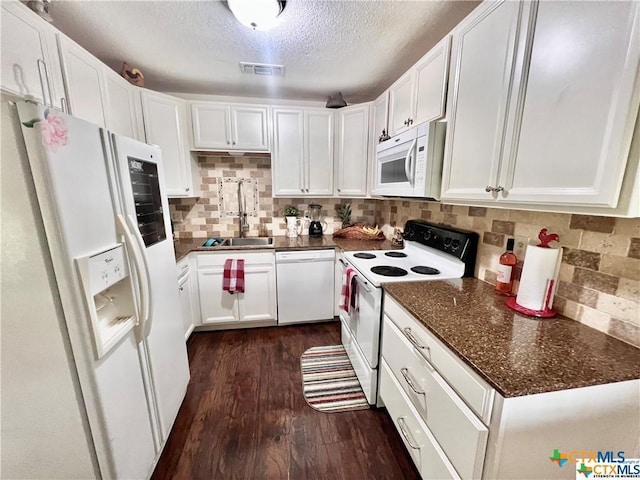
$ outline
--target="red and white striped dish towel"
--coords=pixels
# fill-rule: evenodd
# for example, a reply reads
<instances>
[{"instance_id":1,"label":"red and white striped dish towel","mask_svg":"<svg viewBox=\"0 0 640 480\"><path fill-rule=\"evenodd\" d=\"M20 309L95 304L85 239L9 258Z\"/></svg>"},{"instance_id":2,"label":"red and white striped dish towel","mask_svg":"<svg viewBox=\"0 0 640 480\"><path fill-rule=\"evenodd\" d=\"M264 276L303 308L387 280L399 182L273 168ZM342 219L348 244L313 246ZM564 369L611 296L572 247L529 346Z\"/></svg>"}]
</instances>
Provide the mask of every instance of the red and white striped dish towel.
<instances>
[{"instance_id":1,"label":"red and white striped dish towel","mask_svg":"<svg viewBox=\"0 0 640 480\"><path fill-rule=\"evenodd\" d=\"M231 294L238 293L244 293L245 289L244 280L244 259L227 259L225 262L223 276L223 291L227 291Z\"/></svg>"},{"instance_id":2,"label":"red and white striped dish towel","mask_svg":"<svg viewBox=\"0 0 640 480\"><path fill-rule=\"evenodd\" d=\"M356 274L356 271L352 268L347 268L344 273L342 279L341 291L340 304L340 308L349 314L352 292L352 281Z\"/></svg>"}]
</instances>

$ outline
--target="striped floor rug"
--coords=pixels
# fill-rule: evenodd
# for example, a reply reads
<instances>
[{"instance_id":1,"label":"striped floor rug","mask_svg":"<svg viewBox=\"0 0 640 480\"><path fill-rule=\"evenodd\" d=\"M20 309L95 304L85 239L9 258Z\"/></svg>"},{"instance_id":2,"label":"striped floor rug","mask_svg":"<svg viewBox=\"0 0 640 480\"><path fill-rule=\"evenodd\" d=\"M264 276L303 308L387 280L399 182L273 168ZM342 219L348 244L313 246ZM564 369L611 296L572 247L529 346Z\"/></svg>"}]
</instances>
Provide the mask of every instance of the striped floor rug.
<instances>
[{"instance_id":1,"label":"striped floor rug","mask_svg":"<svg viewBox=\"0 0 640 480\"><path fill-rule=\"evenodd\" d=\"M324 413L331 413L364 409L370 408L367 400L361 388L343 345L334 346L314 347L307 350L301 355L301 366L303 386L303 393L306 401L313 408Z\"/></svg>"}]
</instances>

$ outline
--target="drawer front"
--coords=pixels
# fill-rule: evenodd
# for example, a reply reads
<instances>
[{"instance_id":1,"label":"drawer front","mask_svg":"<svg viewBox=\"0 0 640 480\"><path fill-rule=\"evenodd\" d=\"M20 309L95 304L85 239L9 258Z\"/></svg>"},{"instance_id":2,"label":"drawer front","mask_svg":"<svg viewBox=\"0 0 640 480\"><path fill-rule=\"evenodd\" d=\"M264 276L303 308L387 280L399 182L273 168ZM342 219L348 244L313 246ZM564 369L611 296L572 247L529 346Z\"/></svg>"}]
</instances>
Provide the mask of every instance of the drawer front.
<instances>
[{"instance_id":1,"label":"drawer front","mask_svg":"<svg viewBox=\"0 0 640 480\"><path fill-rule=\"evenodd\" d=\"M423 479L456 479L460 478L429 430L421 420L418 414L404 395L384 359L380 365L380 395L392 420Z\"/></svg>"},{"instance_id":2,"label":"drawer front","mask_svg":"<svg viewBox=\"0 0 640 480\"><path fill-rule=\"evenodd\" d=\"M188 257L185 257L177 263L176 268L176 273L178 278L185 274L189 271L189 262Z\"/></svg>"},{"instance_id":3,"label":"drawer front","mask_svg":"<svg viewBox=\"0 0 640 480\"><path fill-rule=\"evenodd\" d=\"M424 421L455 468L462 478L479 478L481 474L488 433L488 429L484 425L424 357L415 352L410 342L385 315L383 330L383 357L395 378Z\"/></svg>"},{"instance_id":4,"label":"drawer front","mask_svg":"<svg viewBox=\"0 0 640 480\"><path fill-rule=\"evenodd\" d=\"M414 343L412 347L415 352L421 352L438 372L461 397L470 408L488 425L490 419L495 390L475 372L454 354L439 340L389 296L386 296L384 302L384 312L403 334L406 338L412 335Z\"/></svg>"},{"instance_id":5,"label":"drawer front","mask_svg":"<svg viewBox=\"0 0 640 480\"><path fill-rule=\"evenodd\" d=\"M270 264L275 265L275 256L274 251L258 252L226 251L225 252L205 253L197 253L197 266L202 267L215 266L217 267L224 266L226 259L245 259L245 265L250 264Z\"/></svg>"}]
</instances>

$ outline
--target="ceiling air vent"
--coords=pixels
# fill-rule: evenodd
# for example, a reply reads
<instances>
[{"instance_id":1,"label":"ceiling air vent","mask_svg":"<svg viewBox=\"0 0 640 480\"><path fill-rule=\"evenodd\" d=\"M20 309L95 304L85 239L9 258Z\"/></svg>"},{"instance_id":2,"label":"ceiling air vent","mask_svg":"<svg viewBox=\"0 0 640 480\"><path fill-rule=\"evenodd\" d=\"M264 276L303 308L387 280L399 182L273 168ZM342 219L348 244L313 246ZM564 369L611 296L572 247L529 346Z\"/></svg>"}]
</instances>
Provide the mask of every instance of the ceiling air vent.
<instances>
[{"instance_id":1,"label":"ceiling air vent","mask_svg":"<svg viewBox=\"0 0 640 480\"><path fill-rule=\"evenodd\" d=\"M248 74L260 75L275 76L284 76L284 65L264 64L256 63L240 62L240 67L242 72Z\"/></svg>"}]
</instances>

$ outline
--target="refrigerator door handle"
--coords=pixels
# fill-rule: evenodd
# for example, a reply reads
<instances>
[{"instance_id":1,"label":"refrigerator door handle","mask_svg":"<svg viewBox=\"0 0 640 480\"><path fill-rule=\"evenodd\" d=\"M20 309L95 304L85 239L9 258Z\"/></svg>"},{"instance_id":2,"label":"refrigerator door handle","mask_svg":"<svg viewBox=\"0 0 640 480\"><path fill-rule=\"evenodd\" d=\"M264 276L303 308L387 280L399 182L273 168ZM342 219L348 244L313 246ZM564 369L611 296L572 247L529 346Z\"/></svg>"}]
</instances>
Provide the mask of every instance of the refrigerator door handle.
<instances>
[{"instance_id":1,"label":"refrigerator door handle","mask_svg":"<svg viewBox=\"0 0 640 480\"><path fill-rule=\"evenodd\" d=\"M140 303L138 315L138 330L142 330L146 321L147 311L146 299L148 298L148 287L147 278L142 274L145 268L140 253L139 254L137 243L132 234L126 222L125 217L121 214L117 214L117 219L121 232L125 238L125 242L131 255L134 265L139 288L139 297Z\"/></svg>"},{"instance_id":2,"label":"refrigerator door handle","mask_svg":"<svg viewBox=\"0 0 640 480\"><path fill-rule=\"evenodd\" d=\"M137 245L137 254L141 259L143 276L143 285L141 302L143 307L143 322L138 329L141 333L141 337L145 336L145 333L151 320L150 312L150 308L152 300L152 295L150 287L151 283L150 272L146 250L143 239L138 229L137 224L133 216L130 213L126 218L129 230Z\"/></svg>"}]
</instances>

